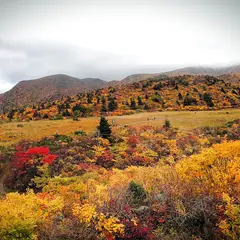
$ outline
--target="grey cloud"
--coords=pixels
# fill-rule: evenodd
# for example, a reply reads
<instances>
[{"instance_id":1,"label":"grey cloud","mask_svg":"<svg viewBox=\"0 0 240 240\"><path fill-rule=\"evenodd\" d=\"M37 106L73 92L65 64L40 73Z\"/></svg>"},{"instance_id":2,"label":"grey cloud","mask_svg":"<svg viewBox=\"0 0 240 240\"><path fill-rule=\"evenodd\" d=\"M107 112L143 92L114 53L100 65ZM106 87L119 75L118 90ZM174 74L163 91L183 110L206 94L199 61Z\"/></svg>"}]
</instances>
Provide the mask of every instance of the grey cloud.
<instances>
[{"instance_id":1,"label":"grey cloud","mask_svg":"<svg viewBox=\"0 0 240 240\"><path fill-rule=\"evenodd\" d=\"M4 52L6 53L0 56L0 83L11 84L15 84L21 80L32 79L48 75L59 73L68 74L79 78L96 77L106 80L119 80L130 74L145 72L159 72L165 70L173 69L173 66L141 66L132 60L127 56L114 55L114 54L96 51L62 43L54 43L40 42L36 43L28 42L6 42L0 39L0 52ZM0 92L1 92L6 89L0 86Z\"/></svg>"},{"instance_id":2,"label":"grey cloud","mask_svg":"<svg viewBox=\"0 0 240 240\"><path fill-rule=\"evenodd\" d=\"M130 74L137 73L154 73L185 66L151 65L150 63L172 63L201 64L206 58L210 63L239 62L240 45L239 44L240 34L239 21L240 0L70 0L66 1L56 0L0 0L0 93L8 89L21 80L32 79L52 74L63 73L80 78L89 77L97 77L107 80L119 80ZM126 48L134 51L126 51L129 55L123 54ZM93 49L108 49L101 52ZM172 29L167 27L169 19ZM87 46L91 49L87 49L79 46ZM92 17L96 22L91 23ZM145 63L150 65L143 65L139 63ZM40 40L45 38L45 42ZM78 46L70 45L74 43Z\"/></svg>"}]
</instances>

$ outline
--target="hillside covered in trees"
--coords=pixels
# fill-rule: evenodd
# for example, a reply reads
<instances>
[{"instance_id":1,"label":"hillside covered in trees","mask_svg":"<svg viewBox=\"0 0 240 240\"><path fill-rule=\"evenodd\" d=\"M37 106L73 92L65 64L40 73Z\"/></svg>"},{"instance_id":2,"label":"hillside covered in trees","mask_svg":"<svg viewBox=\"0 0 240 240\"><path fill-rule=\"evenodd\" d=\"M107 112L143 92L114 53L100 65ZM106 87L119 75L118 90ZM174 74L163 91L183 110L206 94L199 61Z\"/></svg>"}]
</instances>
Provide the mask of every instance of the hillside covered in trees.
<instances>
[{"instance_id":1,"label":"hillside covered in trees","mask_svg":"<svg viewBox=\"0 0 240 240\"><path fill-rule=\"evenodd\" d=\"M211 76L196 76L186 75L174 77L168 77L162 74L161 76L138 82L128 84L124 84L113 87L109 87L79 94L75 96L68 96L56 101L51 101L43 102L38 105L35 104L14 109L1 115L1 119L35 120L42 119L55 119L72 118L77 119L82 117L106 115L120 115L131 114L142 111L185 110L199 110L233 108L238 108L240 105L240 87L238 82L228 83L230 82Z\"/></svg>"}]
</instances>

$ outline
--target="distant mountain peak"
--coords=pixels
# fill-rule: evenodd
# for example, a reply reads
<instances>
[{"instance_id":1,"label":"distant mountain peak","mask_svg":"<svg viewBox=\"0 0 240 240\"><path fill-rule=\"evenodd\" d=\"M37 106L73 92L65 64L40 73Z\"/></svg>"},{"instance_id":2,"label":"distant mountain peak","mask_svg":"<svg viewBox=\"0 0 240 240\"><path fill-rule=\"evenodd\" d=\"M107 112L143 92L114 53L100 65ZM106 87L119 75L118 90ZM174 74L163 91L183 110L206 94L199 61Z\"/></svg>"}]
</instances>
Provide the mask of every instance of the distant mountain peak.
<instances>
[{"instance_id":1,"label":"distant mountain peak","mask_svg":"<svg viewBox=\"0 0 240 240\"><path fill-rule=\"evenodd\" d=\"M23 80L16 85L9 91L0 95L0 109L8 109L12 107L17 107L31 104L40 103L47 100L56 100L65 96L72 96L80 93L111 86L130 84L152 78L158 78L161 76L165 76L172 77L182 75L208 75L218 77L225 81L239 83L240 81L240 64L228 67L218 67L214 68L201 66L194 66L161 73L147 74L149 73L139 74L133 74L128 76L121 81L115 81L107 82L98 78L88 78L80 79L64 74L56 74L32 80Z\"/></svg>"},{"instance_id":2,"label":"distant mountain peak","mask_svg":"<svg viewBox=\"0 0 240 240\"><path fill-rule=\"evenodd\" d=\"M184 75L202 75L219 76L227 74L240 74L240 65L233 65L235 66L223 67L215 67L199 66L195 66L187 67L170 71L150 74L144 73L146 74L133 74L128 76L121 81L122 84L127 84L131 83L138 82L151 78L158 77L161 75L173 76Z\"/></svg>"},{"instance_id":3,"label":"distant mountain peak","mask_svg":"<svg viewBox=\"0 0 240 240\"><path fill-rule=\"evenodd\" d=\"M89 91L107 86L108 82L98 78L90 78L80 79L64 74L57 74L30 80L24 80L15 85L12 89L5 93L0 96L0 104L4 104L4 108L27 105L37 103L39 103L48 99L55 100L60 98L64 96L72 95L76 95L79 93Z\"/></svg>"}]
</instances>

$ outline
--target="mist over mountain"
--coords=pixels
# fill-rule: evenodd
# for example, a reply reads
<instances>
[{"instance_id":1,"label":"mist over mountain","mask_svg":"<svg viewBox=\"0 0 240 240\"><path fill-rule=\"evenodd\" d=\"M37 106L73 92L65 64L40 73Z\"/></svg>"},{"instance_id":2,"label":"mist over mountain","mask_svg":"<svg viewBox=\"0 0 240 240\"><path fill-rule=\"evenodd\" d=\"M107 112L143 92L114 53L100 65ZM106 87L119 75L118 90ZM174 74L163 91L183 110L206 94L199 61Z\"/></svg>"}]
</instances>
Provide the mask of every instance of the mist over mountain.
<instances>
[{"instance_id":1,"label":"mist over mountain","mask_svg":"<svg viewBox=\"0 0 240 240\"><path fill-rule=\"evenodd\" d=\"M161 75L166 75L170 77L172 76L187 75L202 75L219 76L226 75L222 77L227 80L231 81L235 79L234 81L238 81L238 76L236 75L240 74L240 65L233 65L235 66L223 67L189 67L178 69L176 69L172 71L163 72L151 74L146 74L148 73L142 74L136 74L130 75L125 78L121 81L124 85L125 84L142 81L149 78L157 77ZM227 75L229 76L227 78L226 74ZM235 74L235 76L232 75Z\"/></svg>"},{"instance_id":2,"label":"mist over mountain","mask_svg":"<svg viewBox=\"0 0 240 240\"><path fill-rule=\"evenodd\" d=\"M222 67L214 67L216 68L210 67L188 67L180 69L177 69L172 71L166 72L167 75L172 76L182 75L186 74L195 75L205 75L218 76L226 74L231 74L240 73L240 65L234 65L236 66Z\"/></svg>"}]
</instances>

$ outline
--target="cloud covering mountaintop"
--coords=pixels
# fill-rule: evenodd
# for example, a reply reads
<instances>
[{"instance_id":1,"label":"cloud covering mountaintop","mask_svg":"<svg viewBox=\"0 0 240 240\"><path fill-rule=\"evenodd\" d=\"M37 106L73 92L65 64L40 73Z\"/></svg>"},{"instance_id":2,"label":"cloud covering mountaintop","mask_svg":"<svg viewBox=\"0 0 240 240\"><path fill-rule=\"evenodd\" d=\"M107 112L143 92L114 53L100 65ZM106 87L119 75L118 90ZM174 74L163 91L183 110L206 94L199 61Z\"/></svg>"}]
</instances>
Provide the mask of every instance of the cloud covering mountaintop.
<instances>
[{"instance_id":1,"label":"cloud covering mountaintop","mask_svg":"<svg viewBox=\"0 0 240 240\"><path fill-rule=\"evenodd\" d=\"M221 0L217 1L185 0L178 1L174 0L128 0L103 0L99 1L93 0L83 0L79 1L73 0L64 1L56 0L49 1L43 0L14 0L10 1L0 0L0 92L4 92L23 79L31 79L57 73L63 73L80 78L89 77L97 77L109 80L119 80L132 73L152 73L170 70L186 66L201 65L228 65L240 62L240 30L239 26L240 18L239 12L240 4L239 0Z\"/></svg>"}]
</instances>

